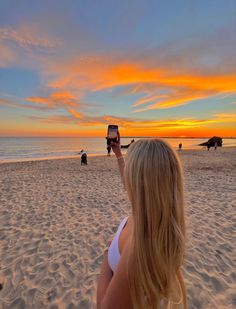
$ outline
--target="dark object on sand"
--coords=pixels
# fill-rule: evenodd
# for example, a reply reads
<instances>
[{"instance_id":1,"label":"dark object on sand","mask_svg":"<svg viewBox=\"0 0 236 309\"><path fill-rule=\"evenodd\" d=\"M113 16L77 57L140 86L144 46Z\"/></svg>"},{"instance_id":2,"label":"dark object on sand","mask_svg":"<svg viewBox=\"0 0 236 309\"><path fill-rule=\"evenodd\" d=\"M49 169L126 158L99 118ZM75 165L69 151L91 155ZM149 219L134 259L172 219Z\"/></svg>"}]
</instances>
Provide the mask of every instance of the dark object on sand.
<instances>
[{"instance_id":1,"label":"dark object on sand","mask_svg":"<svg viewBox=\"0 0 236 309\"><path fill-rule=\"evenodd\" d=\"M136 141L134 139L132 140L131 141L129 144L125 145L121 145L121 148L129 148L130 145Z\"/></svg>"},{"instance_id":2,"label":"dark object on sand","mask_svg":"<svg viewBox=\"0 0 236 309\"><path fill-rule=\"evenodd\" d=\"M110 156L111 150L111 146L109 144L107 147L107 155Z\"/></svg>"},{"instance_id":3,"label":"dark object on sand","mask_svg":"<svg viewBox=\"0 0 236 309\"><path fill-rule=\"evenodd\" d=\"M84 151L84 153L82 153L81 158L81 165L87 165L87 155Z\"/></svg>"},{"instance_id":4,"label":"dark object on sand","mask_svg":"<svg viewBox=\"0 0 236 309\"><path fill-rule=\"evenodd\" d=\"M199 144L199 146L206 146L208 149L209 151L210 147L215 147L217 145L218 147L222 147L223 141L221 137L219 137L215 136L211 138L206 142Z\"/></svg>"},{"instance_id":5,"label":"dark object on sand","mask_svg":"<svg viewBox=\"0 0 236 309\"><path fill-rule=\"evenodd\" d=\"M3 288L3 284L0 283L0 290L4 289Z\"/></svg>"}]
</instances>

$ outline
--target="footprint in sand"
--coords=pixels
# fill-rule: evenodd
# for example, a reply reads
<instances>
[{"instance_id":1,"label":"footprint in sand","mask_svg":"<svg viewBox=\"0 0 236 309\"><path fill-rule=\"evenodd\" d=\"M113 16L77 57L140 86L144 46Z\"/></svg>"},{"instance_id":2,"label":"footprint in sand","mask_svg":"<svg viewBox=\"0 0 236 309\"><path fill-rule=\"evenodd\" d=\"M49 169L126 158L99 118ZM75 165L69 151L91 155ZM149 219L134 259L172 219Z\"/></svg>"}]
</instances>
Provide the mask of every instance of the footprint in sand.
<instances>
[{"instance_id":1,"label":"footprint in sand","mask_svg":"<svg viewBox=\"0 0 236 309\"><path fill-rule=\"evenodd\" d=\"M90 301L84 300L80 302L78 308L89 309L91 308L91 303L89 302Z\"/></svg>"},{"instance_id":2,"label":"footprint in sand","mask_svg":"<svg viewBox=\"0 0 236 309\"><path fill-rule=\"evenodd\" d=\"M24 309L26 308L26 304L24 300L22 298L18 298L14 300L8 307L8 309Z\"/></svg>"},{"instance_id":3,"label":"footprint in sand","mask_svg":"<svg viewBox=\"0 0 236 309\"><path fill-rule=\"evenodd\" d=\"M47 300L50 302L55 300L57 296L57 289L55 288L47 292Z\"/></svg>"},{"instance_id":4,"label":"footprint in sand","mask_svg":"<svg viewBox=\"0 0 236 309\"><path fill-rule=\"evenodd\" d=\"M57 263L53 263L49 266L49 270L53 272L57 272L55 271L59 270L60 265Z\"/></svg>"}]
</instances>

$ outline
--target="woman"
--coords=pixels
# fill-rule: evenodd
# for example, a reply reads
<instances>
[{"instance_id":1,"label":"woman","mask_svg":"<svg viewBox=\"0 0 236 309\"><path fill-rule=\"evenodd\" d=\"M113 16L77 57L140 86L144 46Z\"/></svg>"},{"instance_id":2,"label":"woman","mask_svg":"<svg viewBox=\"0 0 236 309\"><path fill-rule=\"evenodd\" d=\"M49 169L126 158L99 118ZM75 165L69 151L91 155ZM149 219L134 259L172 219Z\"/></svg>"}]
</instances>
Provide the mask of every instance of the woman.
<instances>
[{"instance_id":1,"label":"woman","mask_svg":"<svg viewBox=\"0 0 236 309\"><path fill-rule=\"evenodd\" d=\"M123 309L186 308L186 297L184 284L180 269L183 262L185 242L185 228L182 173L180 163L175 153L167 143L160 139L142 139L132 144L128 151L125 164L120 148L120 140L111 146L117 158L122 179L125 185L132 208L132 214L122 221L109 248L104 254L104 258L98 282L97 297L97 309Z\"/></svg>"}]
</instances>

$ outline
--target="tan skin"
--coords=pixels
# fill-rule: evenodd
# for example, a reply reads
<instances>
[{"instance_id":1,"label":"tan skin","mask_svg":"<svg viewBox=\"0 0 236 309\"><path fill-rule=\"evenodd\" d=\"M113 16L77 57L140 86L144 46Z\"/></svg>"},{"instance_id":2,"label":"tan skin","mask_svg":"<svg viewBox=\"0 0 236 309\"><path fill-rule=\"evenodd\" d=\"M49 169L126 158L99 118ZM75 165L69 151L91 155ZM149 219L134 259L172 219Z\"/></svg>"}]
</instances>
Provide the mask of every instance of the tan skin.
<instances>
[{"instance_id":1,"label":"tan skin","mask_svg":"<svg viewBox=\"0 0 236 309\"><path fill-rule=\"evenodd\" d=\"M133 224L132 215L130 215L126 224L120 234L118 245L120 253L120 261L114 274L109 266L108 261L107 252L104 253L104 257L98 281L97 294L97 309L132 309L132 304L129 289L127 270L128 270L128 257L130 253L130 246ZM122 180L123 181L124 160L122 156L120 145L120 136L118 132L118 142L111 144L113 151L118 159L119 158L118 162Z\"/></svg>"}]
</instances>

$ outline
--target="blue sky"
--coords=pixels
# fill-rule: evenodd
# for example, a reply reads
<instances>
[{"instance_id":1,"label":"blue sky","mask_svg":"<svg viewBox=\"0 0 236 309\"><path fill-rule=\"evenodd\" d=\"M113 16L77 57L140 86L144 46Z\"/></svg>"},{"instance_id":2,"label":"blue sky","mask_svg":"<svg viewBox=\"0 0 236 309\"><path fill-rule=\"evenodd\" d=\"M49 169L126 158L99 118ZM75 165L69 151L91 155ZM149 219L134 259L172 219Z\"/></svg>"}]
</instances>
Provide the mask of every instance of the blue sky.
<instances>
[{"instance_id":1,"label":"blue sky","mask_svg":"<svg viewBox=\"0 0 236 309\"><path fill-rule=\"evenodd\" d=\"M236 135L235 123L236 81L236 60L235 56L236 44L236 2L231 0L187 1L29 1L20 1L2 0L0 4L0 132L0 136L103 136L109 123L119 124L121 132L128 135L187 136Z\"/></svg>"}]
</instances>

